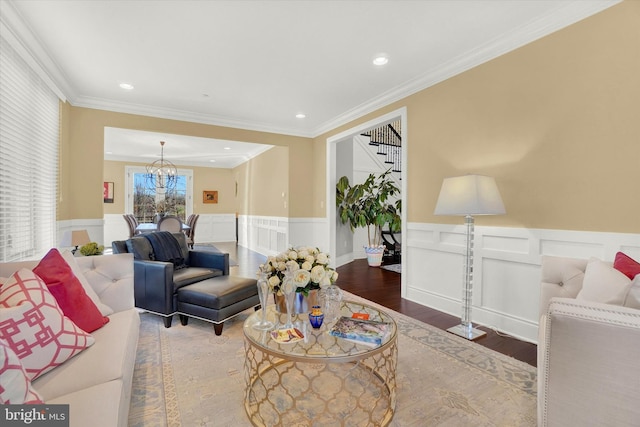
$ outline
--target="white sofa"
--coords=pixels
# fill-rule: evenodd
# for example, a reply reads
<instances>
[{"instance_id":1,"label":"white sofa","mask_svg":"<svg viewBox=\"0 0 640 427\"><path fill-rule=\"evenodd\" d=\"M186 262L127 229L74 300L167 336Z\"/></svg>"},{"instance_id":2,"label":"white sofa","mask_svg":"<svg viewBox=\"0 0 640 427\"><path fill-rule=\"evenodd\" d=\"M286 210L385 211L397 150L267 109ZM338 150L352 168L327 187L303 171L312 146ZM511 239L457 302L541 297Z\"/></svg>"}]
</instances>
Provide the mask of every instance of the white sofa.
<instances>
[{"instance_id":1,"label":"white sofa","mask_svg":"<svg viewBox=\"0 0 640 427\"><path fill-rule=\"evenodd\" d=\"M640 274L632 282L632 288L624 300L628 307L589 301L582 298L576 299L583 287L588 260L543 256L540 308L541 316L539 328L538 355L538 426L639 426L640 420L640 312L637 308L638 301L634 300L640 287Z\"/></svg>"},{"instance_id":2,"label":"white sofa","mask_svg":"<svg viewBox=\"0 0 640 427\"><path fill-rule=\"evenodd\" d=\"M109 322L99 329L91 333L95 340L94 344L57 367L34 380L32 384L47 404L69 404L70 427L103 427L127 426L140 322L138 311L134 307L133 278L133 255L127 254L83 257L77 257L76 260L83 274L102 302L115 312L109 316ZM22 268L34 268L38 262L0 263L0 276L7 277Z\"/></svg>"}]
</instances>

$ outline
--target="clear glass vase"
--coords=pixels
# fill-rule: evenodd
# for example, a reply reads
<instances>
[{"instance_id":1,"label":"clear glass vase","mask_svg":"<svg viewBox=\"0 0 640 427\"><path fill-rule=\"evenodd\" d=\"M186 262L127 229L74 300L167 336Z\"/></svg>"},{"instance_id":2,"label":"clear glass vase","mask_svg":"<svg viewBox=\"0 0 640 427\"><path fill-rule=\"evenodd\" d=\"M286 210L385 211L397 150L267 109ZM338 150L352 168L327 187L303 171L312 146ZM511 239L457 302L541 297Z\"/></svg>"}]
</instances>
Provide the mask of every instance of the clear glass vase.
<instances>
[{"instance_id":1,"label":"clear glass vase","mask_svg":"<svg viewBox=\"0 0 640 427\"><path fill-rule=\"evenodd\" d=\"M296 295L296 288L294 284L293 277L292 278L293 272L287 268L285 272L282 285L281 290L284 296L286 308L286 316L287 320L283 328L293 328L292 315L294 304L294 299Z\"/></svg>"},{"instance_id":2,"label":"clear glass vase","mask_svg":"<svg viewBox=\"0 0 640 427\"><path fill-rule=\"evenodd\" d=\"M326 288L322 290L320 296L322 303L324 307L324 312L325 316L324 321L327 323L332 323L336 321L340 315L341 311L342 302L343 294L340 288L336 285L331 285Z\"/></svg>"},{"instance_id":3,"label":"clear glass vase","mask_svg":"<svg viewBox=\"0 0 640 427\"><path fill-rule=\"evenodd\" d=\"M261 313L260 320L256 322L252 327L259 330L268 330L274 328L274 323L267 320L266 316L267 312L267 308L268 296L270 292L266 276L267 275L263 273L259 275L257 282L258 293L260 301L261 307Z\"/></svg>"}]
</instances>

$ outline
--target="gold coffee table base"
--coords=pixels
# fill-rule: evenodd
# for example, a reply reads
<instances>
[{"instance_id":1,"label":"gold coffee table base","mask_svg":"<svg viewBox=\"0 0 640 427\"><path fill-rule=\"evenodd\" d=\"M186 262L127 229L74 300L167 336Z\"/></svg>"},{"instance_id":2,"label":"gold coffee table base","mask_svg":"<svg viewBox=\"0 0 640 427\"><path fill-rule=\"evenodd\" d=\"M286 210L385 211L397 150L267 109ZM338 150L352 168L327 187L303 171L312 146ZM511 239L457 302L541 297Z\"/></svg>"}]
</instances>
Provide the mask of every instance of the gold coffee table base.
<instances>
[{"instance_id":1,"label":"gold coffee table base","mask_svg":"<svg viewBox=\"0 0 640 427\"><path fill-rule=\"evenodd\" d=\"M246 368L255 373L251 378L246 390L245 409L253 426L287 426L291 425L336 426L387 426L393 418L396 400L395 379L395 368L397 356L397 349L394 343L386 353L380 353L367 359L345 363L314 363L289 361L263 354L257 355L255 348L247 349Z\"/></svg>"},{"instance_id":2,"label":"gold coffee table base","mask_svg":"<svg viewBox=\"0 0 640 427\"><path fill-rule=\"evenodd\" d=\"M369 305L344 301L340 314L350 316L354 313L369 313L372 320L384 321L390 324L391 332L381 345L372 347L328 335L328 325L316 330L309 327L306 315L298 315L297 327L301 329L305 337L302 341L280 344L271 339L267 332L258 331L251 327L260 314L259 310L245 321L245 409L251 423L255 426L277 427L302 426L324 427L347 426L388 426L394 415L396 403L397 331L394 320L384 312ZM268 320L277 321L278 315L269 307L267 314Z\"/></svg>"}]
</instances>

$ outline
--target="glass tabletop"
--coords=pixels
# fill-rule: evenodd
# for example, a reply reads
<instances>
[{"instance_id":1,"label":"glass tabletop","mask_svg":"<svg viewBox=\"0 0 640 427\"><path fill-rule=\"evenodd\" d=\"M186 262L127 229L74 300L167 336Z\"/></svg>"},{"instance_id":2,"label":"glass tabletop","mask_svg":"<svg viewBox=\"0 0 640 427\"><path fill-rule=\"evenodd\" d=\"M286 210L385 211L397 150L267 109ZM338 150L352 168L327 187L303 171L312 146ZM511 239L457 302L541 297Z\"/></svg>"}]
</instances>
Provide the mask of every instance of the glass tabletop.
<instances>
[{"instance_id":1,"label":"glass tabletop","mask_svg":"<svg viewBox=\"0 0 640 427\"><path fill-rule=\"evenodd\" d=\"M354 313L365 313L369 315L369 320L384 322L390 324L390 330L380 345L366 344L329 335L329 331L335 322L324 322L320 328L316 329L312 328L308 318L308 314L295 315L293 319L294 327L300 331L304 337L296 341L282 343L275 340L271 335L272 331L282 326L286 321L286 314L277 313L274 305L268 305L267 310L267 319L275 323L275 329L264 331L253 328L254 324L261 319L262 310L258 310L245 320L244 327L244 335L251 344L272 355L291 360L308 361L312 359L329 359L323 361L344 361L357 360L385 350L396 340L397 328L395 321L385 312L366 304L349 301L342 301L340 316L352 317Z\"/></svg>"}]
</instances>

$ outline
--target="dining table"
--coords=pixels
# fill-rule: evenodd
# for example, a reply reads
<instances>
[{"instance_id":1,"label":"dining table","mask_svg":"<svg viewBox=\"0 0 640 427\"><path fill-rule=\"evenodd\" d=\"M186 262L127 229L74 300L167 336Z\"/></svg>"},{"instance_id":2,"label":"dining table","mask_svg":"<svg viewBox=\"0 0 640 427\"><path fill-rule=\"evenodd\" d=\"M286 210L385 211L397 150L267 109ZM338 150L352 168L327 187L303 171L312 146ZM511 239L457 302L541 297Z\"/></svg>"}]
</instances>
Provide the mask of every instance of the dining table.
<instances>
[{"instance_id":1,"label":"dining table","mask_svg":"<svg viewBox=\"0 0 640 427\"><path fill-rule=\"evenodd\" d=\"M159 231L158 228L158 224L154 223L141 223L137 225L135 231L142 233L146 233ZM182 231L185 231L190 230L190 226L186 224L182 223L181 227Z\"/></svg>"}]
</instances>

